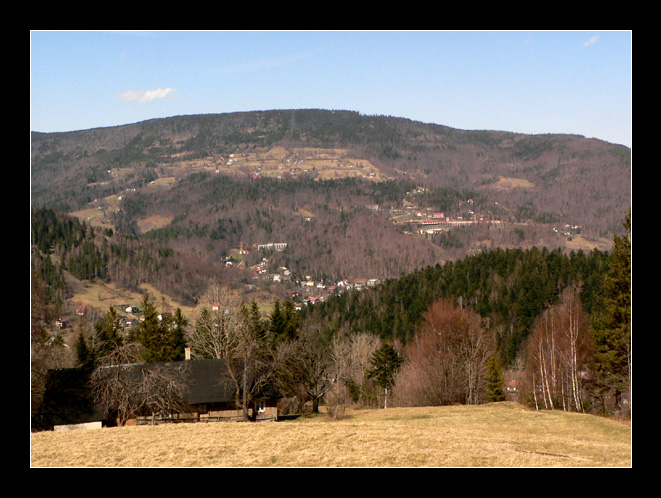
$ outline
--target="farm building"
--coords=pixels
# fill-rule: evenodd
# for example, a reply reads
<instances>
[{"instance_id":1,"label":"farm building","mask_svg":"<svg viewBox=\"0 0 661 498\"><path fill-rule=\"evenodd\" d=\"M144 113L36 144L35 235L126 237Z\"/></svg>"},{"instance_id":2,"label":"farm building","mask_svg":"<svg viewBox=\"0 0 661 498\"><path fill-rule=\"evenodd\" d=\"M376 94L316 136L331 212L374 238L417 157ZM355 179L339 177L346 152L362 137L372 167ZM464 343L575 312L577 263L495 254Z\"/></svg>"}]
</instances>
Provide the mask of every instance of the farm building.
<instances>
[{"instance_id":1,"label":"farm building","mask_svg":"<svg viewBox=\"0 0 661 498\"><path fill-rule=\"evenodd\" d=\"M236 387L226 360L221 359L205 360L187 360L179 362L133 364L107 367L108 375L116 375L129 382L140 378L150 372L160 371L181 384L182 398L176 413L158 414L142 412L140 416L127 421L126 425L173 422L241 421L243 414L241 407L235 404ZM81 369L58 369L49 371L41 414L33 424L45 429L84 424L95 426L111 426L117 423L112 409L107 410L93 401L89 371ZM256 421L277 420L277 402L280 396L272 387L267 386L252 396L248 412L250 419ZM254 379L250 378L247 384L254 388ZM234 371L241 372L242 363Z\"/></svg>"}]
</instances>

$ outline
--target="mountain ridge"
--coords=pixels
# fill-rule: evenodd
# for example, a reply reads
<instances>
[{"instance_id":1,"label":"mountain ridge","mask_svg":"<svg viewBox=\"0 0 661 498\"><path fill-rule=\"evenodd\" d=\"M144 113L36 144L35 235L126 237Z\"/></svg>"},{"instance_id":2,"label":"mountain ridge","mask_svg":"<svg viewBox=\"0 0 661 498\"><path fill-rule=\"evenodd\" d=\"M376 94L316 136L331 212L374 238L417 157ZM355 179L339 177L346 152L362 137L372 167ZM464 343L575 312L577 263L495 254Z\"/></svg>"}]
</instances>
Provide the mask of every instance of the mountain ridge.
<instances>
[{"instance_id":1,"label":"mountain ridge","mask_svg":"<svg viewBox=\"0 0 661 498\"><path fill-rule=\"evenodd\" d=\"M143 170L196 159L221 157L257 149L266 150L277 146L294 147L341 148L359 159L367 160L387 178L410 179L426 187L444 186L459 190L488 189L509 178L524 180L535 186L534 195L522 195L517 204L532 204L537 211L590 213L573 222L605 233L618 230L622 214L630 202L631 149L596 139L566 134L525 135L511 132L458 130L442 125L421 123L404 118L362 115L354 111L325 111L312 109L209 114L159 118L121 126L51 134L32 132L32 200L38 204L51 203L66 196L52 196L59 179L84 192L99 189L98 181L108 181L108 169L127 167ZM594 205L600 212L615 211L605 223L592 212ZM578 206L578 200L587 198L598 202ZM495 195L497 201L507 201L507 195ZM72 211L82 206L68 201ZM604 203L603 196L617 197Z\"/></svg>"},{"instance_id":2,"label":"mountain ridge","mask_svg":"<svg viewBox=\"0 0 661 498\"><path fill-rule=\"evenodd\" d=\"M182 256L176 266L204 273L202 261L254 267L268 255L271 275L286 267L297 277L331 281L349 277L364 280L396 277L415 269L499 247L543 246L567 251L593 248L607 249L631 203L631 151L627 147L570 134L528 135L502 131L470 131L386 116L370 116L351 111L303 109L177 116L106 128L54 133L32 132L31 189L32 205L69 213L94 226L155 242ZM474 225L442 225L437 232L421 229L423 220L437 221L441 216ZM264 255L257 249L271 243L288 243L287 249ZM216 274L213 270L194 286L199 289Z\"/></svg>"}]
</instances>

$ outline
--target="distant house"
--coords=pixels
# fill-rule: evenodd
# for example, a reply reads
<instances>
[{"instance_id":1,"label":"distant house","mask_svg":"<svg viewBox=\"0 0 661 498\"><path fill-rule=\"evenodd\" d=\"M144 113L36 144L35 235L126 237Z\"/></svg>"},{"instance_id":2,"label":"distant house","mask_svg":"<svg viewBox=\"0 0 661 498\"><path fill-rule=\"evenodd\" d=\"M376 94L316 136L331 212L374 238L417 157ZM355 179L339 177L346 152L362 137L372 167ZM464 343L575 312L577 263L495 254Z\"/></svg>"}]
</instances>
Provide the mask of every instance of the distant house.
<instances>
[{"instance_id":1,"label":"distant house","mask_svg":"<svg viewBox=\"0 0 661 498\"><path fill-rule=\"evenodd\" d=\"M288 244L286 243L270 243L266 244L259 244L258 246L258 250L262 251L269 250L274 250L280 252L284 251L287 248Z\"/></svg>"},{"instance_id":2,"label":"distant house","mask_svg":"<svg viewBox=\"0 0 661 498\"><path fill-rule=\"evenodd\" d=\"M520 382L517 380L510 380L504 382L504 392L507 400L512 401L519 401L520 391Z\"/></svg>"},{"instance_id":3,"label":"distant house","mask_svg":"<svg viewBox=\"0 0 661 498\"><path fill-rule=\"evenodd\" d=\"M182 412L155 419L156 423L176 422L242 421L243 414L241 408L235 405L235 385L231 378L226 360L219 359L209 360L189 360L168 363L136 364L107 367L111 369L121 368L120 375L139 375L142 369L161 368L182 372L181 378L184 384L183 403L185 407ZM33 427L50 428L82 424L93 424L111 426L116 423L112 412L108 413L93 401L89 372L82 369L56 369L48 372L42 409L38 418L33 421ZM267 386L255 395L249 407L249 417L255 421L276 420L278 416L277 401L281 397L272 386ZM153 417L144 415L126 423L129 424L144 424L151 423ZM254 385L254 379L248 379L248 385Z\"/></svg>"},{"instance_id":4,"label":"distant house","mask_svg":"<svg viewBox=\"0 0 661 498\"><path fill-rule=\"evenodd\" d=\"M508 392L513 393L518 391L519 387L519 382L516 380L512 380L510 381L506 381L505 380L504 385L506 392Z\"/></svg>"}]
</instances>

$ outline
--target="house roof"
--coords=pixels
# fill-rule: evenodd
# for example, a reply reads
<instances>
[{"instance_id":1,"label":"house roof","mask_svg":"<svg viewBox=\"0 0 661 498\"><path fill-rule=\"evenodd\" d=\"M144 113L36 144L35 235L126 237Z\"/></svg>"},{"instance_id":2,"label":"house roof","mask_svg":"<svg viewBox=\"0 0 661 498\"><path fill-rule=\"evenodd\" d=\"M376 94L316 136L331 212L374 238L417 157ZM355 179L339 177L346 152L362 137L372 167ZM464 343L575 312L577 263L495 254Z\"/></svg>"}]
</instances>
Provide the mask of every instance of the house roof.
<instances>
[{"instance_id":1,"label":"house roof","mask_svg":"<svg viewBox=\"0 0 661 498\"><path fill-rule=\"evenodd\" d=\"M209 359L162 363L145 363L122 365L107 367L109 373L121 368L121 375L138 376L145 370L161 368L181 376L186 387L183 400L185 404L191 405L234 402L235 385L231 377L227 362L223 359ZM49 370L43 407L43 425L60 425L96 421L105 419L106 415L100 406L94 404L91 397L90 371L78 368ZM281 397L271 386L262 390L257 397L277 398ZM239 372L243 370L243 360L236 360L235 371ZM248 380L250 386L253 382L252 375Z\"/></svg>"},{"instance_id":2,"label":"house roof","mask_svg":"<svg viewBox=\"0 0 661 498\"><path fill-rule=\"evenodd\" d=\"M184 362L176 362L185 366L185 375L188 389L184 397L187 404L196 404L226 402L232 401L234 398L235 386L230 376L226 360L211 359L209 360L192 360Z\"/></svg>"},{"instance_id":3,"label":"house roof","mask_svg":"<svg viewBox=\"0 0 661 498\"><path fill-rule=\"evenodd\" d=\"M89 382L89 372L82 369L58 369L48 371L47 374L43 404L39 420L35 422L37 426L49 426L91 422L105 419L105 411L99 406L93 403L91 396L91 388Z\"/></svg>"}]
</instances>

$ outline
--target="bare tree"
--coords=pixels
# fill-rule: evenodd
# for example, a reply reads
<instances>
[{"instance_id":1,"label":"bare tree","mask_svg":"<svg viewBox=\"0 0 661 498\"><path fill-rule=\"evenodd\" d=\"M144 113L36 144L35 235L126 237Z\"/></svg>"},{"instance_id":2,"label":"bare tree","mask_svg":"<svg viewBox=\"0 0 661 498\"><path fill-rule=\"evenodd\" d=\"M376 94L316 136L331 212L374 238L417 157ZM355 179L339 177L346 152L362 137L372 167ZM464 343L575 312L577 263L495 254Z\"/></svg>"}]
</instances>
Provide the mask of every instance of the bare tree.
<instances>
[{"instance_id":1,"label":"bare tree","mask_svg":"<svg viewBox=\"0 0 661 498\"><path fill-rule=\"evenodd\" d=\"M228 371L235 388L235 404L243 411L243 420L249 420L249 408L253 398L270 383L273 374L271 354L266 348L266 341L251 325L248 309L244 304L240 303L234 294L226 287L213 286L207 294L206 303L211 305L211 311L205 306L198 317L194 329L189 338L192 359L216 358L226 360Z\"/></svg>"},{"instance_id":2,"label":"bare tree","mask_svg":"<svg viewBox=\"0 0 661 498\"><path fill-rule=\"evenodd\" d=\"M336 380L332 388L326 395L326 405L329 413L332 417L339 418L344 414L349 397L347 391L347 382L350 377L351 361L351 344L349 338L339 335L335 335L328 350Z\"/></svg>"},{"instance_id":3,"label":"bare tree","mask_svg":"<svg viewBox=\"0 0 661 498\"><path fill-rule=\"evenodd\" d=\"M424 315L424 321L412 344L409 345L406 352L407 362L403 367L395 387L398 403L414 406L441 405L456 403L477 404L483 401L486 382L486 369L489 357L493 354L494 347L490 336L482 326L478 315L468 310L457 307L451 301L440 299L433 303Z\"/></svg>"},{"instance_id":4,"label":"bare tree","mask_svg":"<svg viewBox=\"0 0 661 498\"><path fill-rule=\"evenodd\" d=\"M136 343L127 343L110 349L99 360L99 365L93 372L91 377L92 391L95 402L103 406L108 413L116 413L118 425L123 426L128 419L141 415L151 415L153 420L156 415L168 418L173 414L185 410L184 396L185 390L185 364L175 362L170 366L166 364L142 363L142 356L144 352L142 346Z\"/></svg>"},{"instance_id":5,"label":"bare tree","mask_svg":"<svg viewBox=\"0 0 661 498\"><path fill-rule=\"evenodd\" d=\"M229 289L225 287L213 286L207 293L201 311L191 332L189 338L192 359L213 359L228 358L233 356L233 352L238 346L237 342L238 338L236 332L238 325L238 313L239 302Z\"/></svg>"},{"instance_id":6,"label":"bare tree","mask_svg":"<svg viewBox=\"0 0 661 498\"><path fill-rule=\"evenodd\" d=\"M233 327L230 333L232 338L227 342L232 346L227 349L226 355L229 373L235 384L235 390L236 404L242 408L244 422L249 420L249 407L254 397L271 384L273 377L273 361L271 353L268 349L265 337L252 328L248 309L243 303L237 312L236 318L232 323ZM253 413L254 418L257 413Z\"/></svg>"},{"instance_id":7,"label":"bare tree","mask_svg":"<svg viewBox=\"0 0 661 498\"><path fill-rule=\"evenodd\" d=\"M571 286L563 291L561 303L544 311L534 324L531 336L528 342L528 374L531 381L532 396L537 408L551 409L560 408L567 411L584 411L583 377L586 372L592 348L587 321L575 287Z\"/></svg>"},{"instance_id":8,"label":"bare tree","mask_svg":"<svg viewBox=\"0 0 661 498\"><path fill-rule=\"evenodd\" d=\"M278 381L284 391L312 400L314 413L318 412L320 401L333 386L336 380L332 359L319 341L319 333L314 327L301 330L297 338L281 343L276 353L276 365Z\"/></svg>"}]
</instances>

